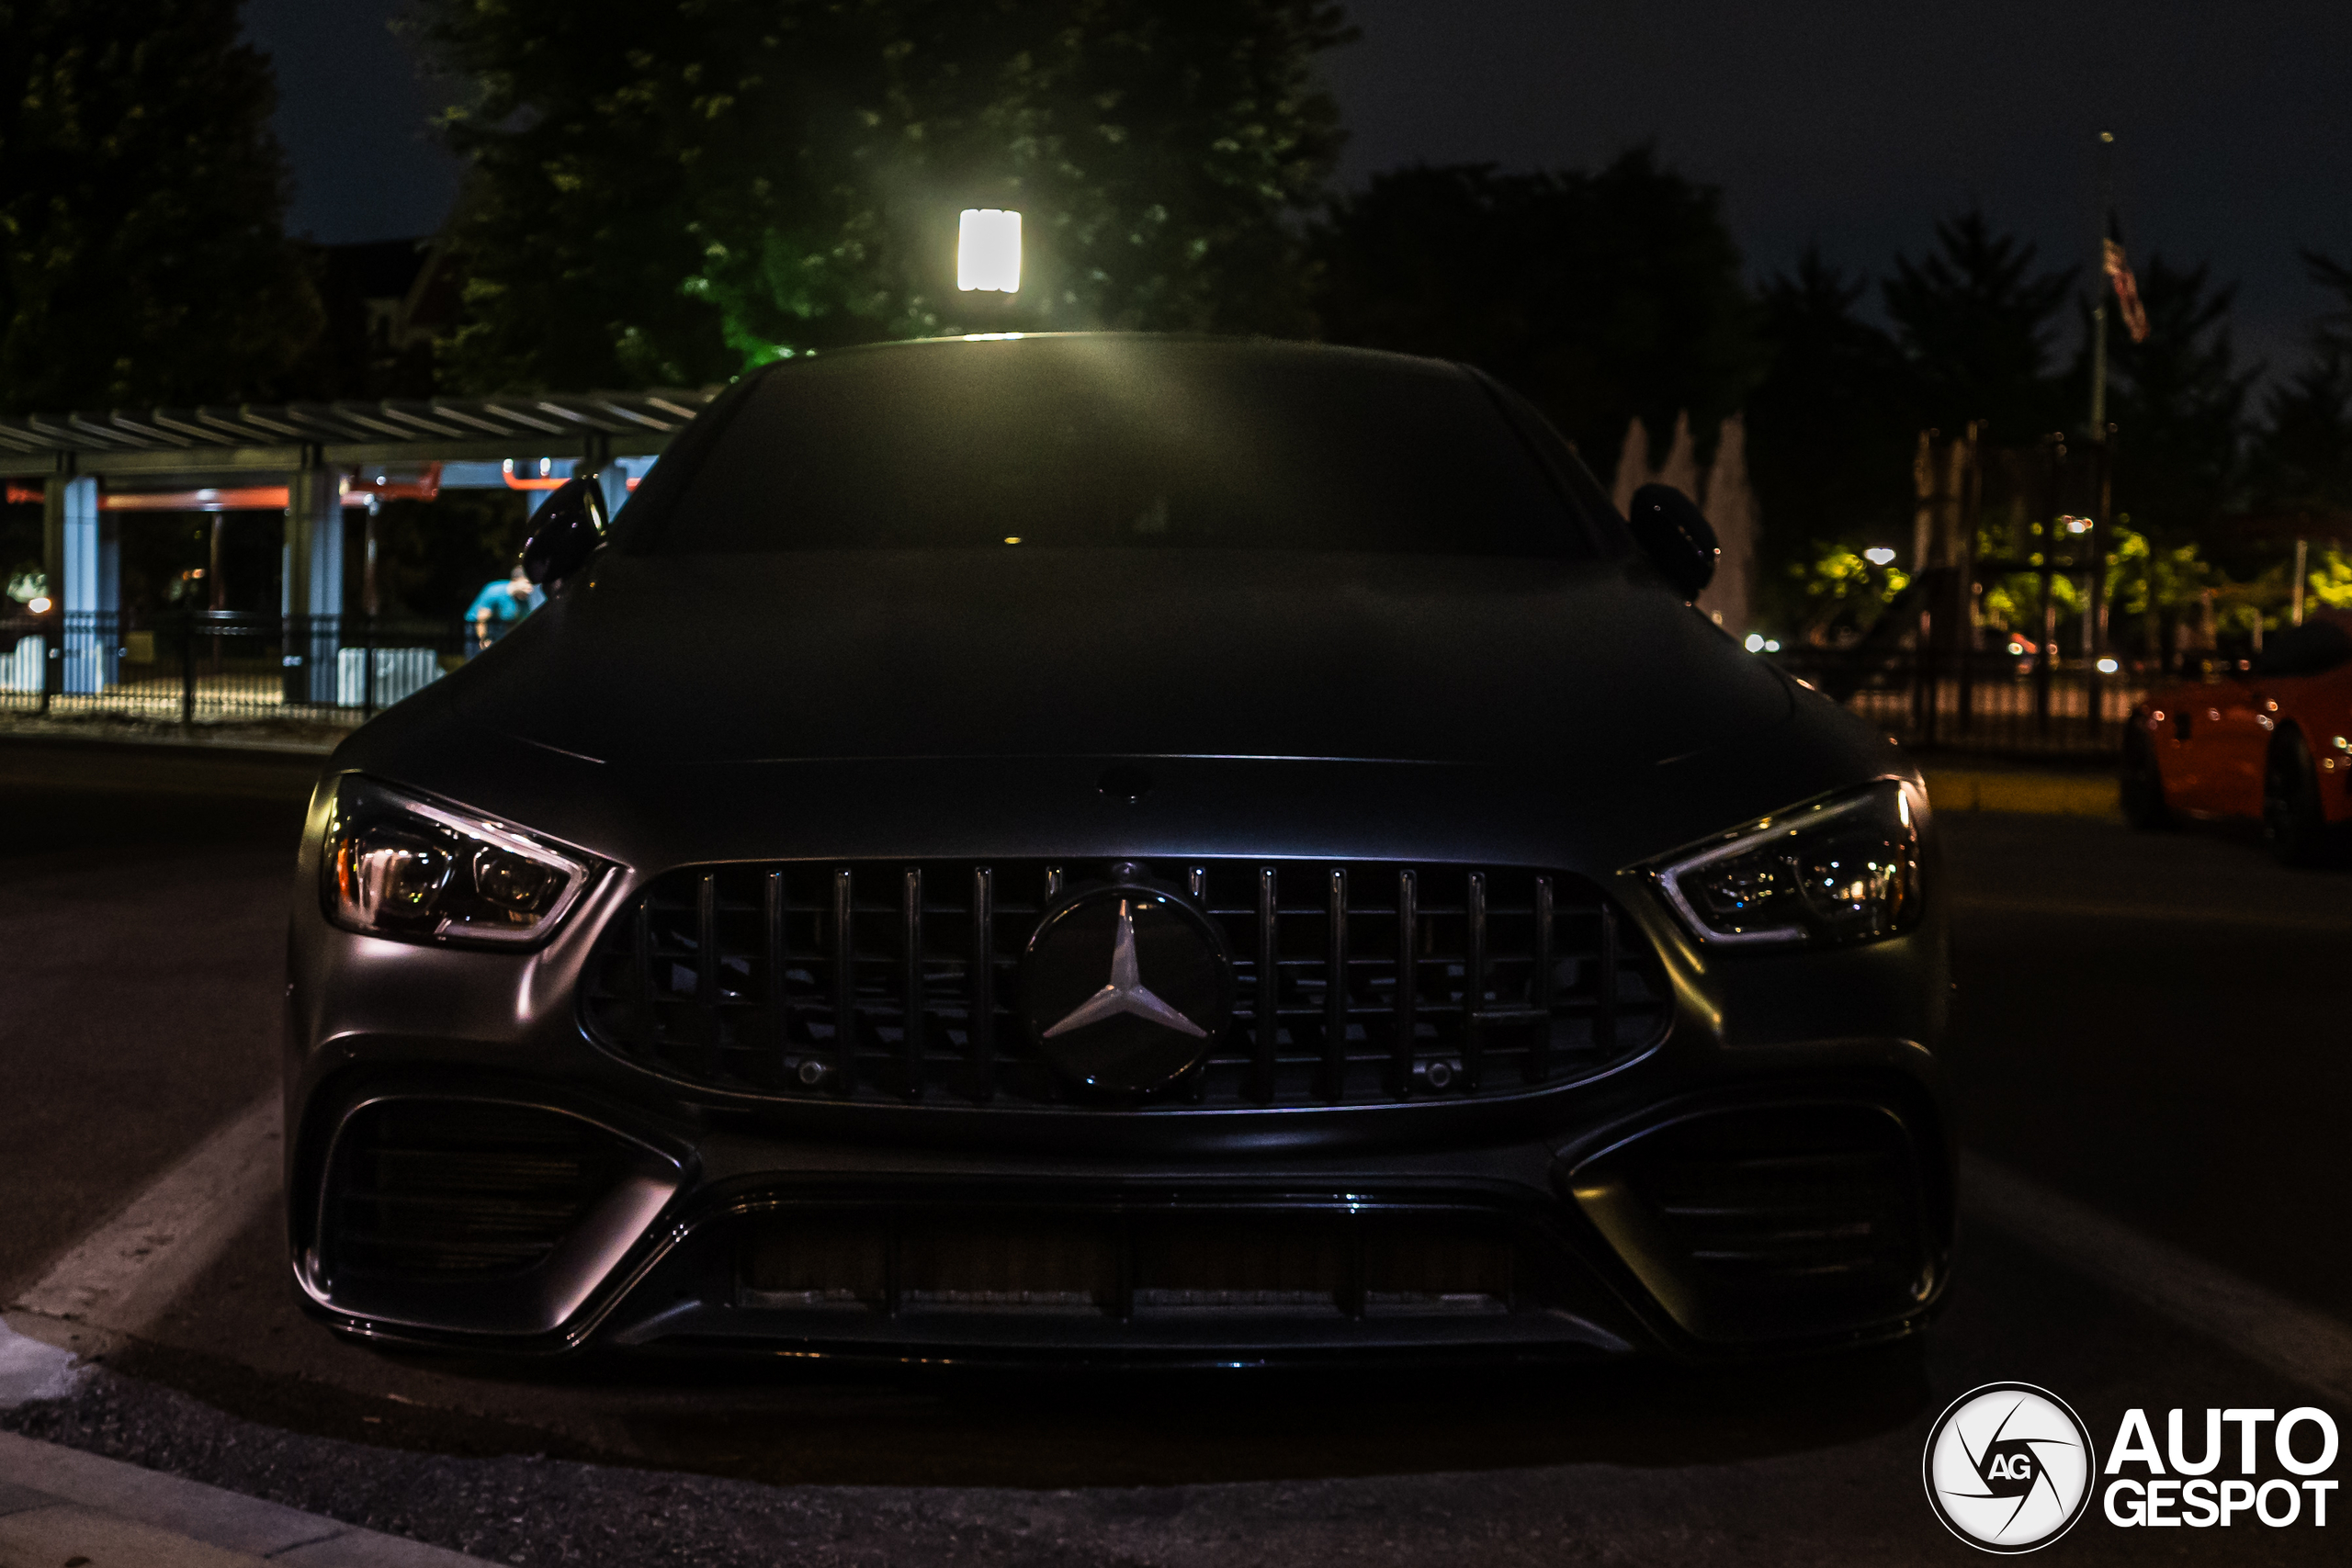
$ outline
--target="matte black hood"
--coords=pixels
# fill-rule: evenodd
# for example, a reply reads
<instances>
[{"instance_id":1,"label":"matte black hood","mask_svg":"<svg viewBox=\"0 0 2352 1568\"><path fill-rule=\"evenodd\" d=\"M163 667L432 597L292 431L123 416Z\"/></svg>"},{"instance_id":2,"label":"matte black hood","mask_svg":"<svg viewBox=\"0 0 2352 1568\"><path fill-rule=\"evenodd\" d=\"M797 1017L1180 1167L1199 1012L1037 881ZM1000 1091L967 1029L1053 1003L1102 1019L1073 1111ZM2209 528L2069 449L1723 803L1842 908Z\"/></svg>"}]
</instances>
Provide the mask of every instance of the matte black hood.
<instances>
[{"instance_id":1,"label":"matte black hood","mask_svg":"<svg viewBox=\"0 0 2352 1568\"><path fill-rule=\"evenodd\" d=\"M1005 549L997 551L793 552L661 558L605 552L590 573L488 654L416 700L512 736L600 761L645 764L840 758L1192 755L1547 763L1577 771L1661 761L1756 735L1791 712L1783 681L1634 564L1259 551Z\"/></svg>"}]
</instances>

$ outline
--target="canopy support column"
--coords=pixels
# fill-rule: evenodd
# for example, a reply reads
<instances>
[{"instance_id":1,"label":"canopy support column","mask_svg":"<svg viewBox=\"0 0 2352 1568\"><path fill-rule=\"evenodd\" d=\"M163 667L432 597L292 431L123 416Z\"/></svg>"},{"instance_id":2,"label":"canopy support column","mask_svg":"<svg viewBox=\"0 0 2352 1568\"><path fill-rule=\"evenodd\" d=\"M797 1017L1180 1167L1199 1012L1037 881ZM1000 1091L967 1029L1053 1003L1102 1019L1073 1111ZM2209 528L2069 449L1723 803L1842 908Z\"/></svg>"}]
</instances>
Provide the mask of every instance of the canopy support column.
<instances>
[{"instance_id":1,"label":"canopy support column","mask_svg":"<svg viewBox=\"0 0 2352 1568\"><path fill-rule=\"evenodd\" d=\"M340 472L324 465L319 447L305 447L302 466L289 480L283 565L282 611L285 620L283 656L285 672L284 699L288 704L334 704L337 699L337 667L343 604L344 547Z\"/></svg>"},{"instance_id":2,"label":"canopy support column","mask_svg":"<svg viewBox=\"0 0 2352 1568\"><path fill-rule=\"evenodd\" d=\"M59 646L50 649L50 660L59 667L51 688L66 694L93 695L116 680L120 639L119 520L101 513L96 477L61 473L48 478L45 488L45 555L51 596L61 613Z\"/></svg>"}]
</instances>

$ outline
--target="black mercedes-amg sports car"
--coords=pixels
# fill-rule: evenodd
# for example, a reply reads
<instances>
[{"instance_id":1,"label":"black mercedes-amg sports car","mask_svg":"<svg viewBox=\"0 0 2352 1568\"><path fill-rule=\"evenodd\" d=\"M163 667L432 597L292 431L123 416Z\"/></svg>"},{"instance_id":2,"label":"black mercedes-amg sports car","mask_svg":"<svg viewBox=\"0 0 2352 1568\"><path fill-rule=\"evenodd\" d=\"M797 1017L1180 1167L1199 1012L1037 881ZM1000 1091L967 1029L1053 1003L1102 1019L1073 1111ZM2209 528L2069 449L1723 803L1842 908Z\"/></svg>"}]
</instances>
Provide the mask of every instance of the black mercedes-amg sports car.
<instances>
[{"instance_id":1,"label":"black mercedes-amg sports car","mask_svg":"<svg viewBox=\"0 0 2352 1568\"><path fill-rule=\"evenodd\" d=\"M357 730L336 752L312 802L293 908L286 1060L291 1263L311 1309L344 1333L400 1343L541 1353L594 1346L949 1360L1068 1358L1195 1363L1388 1356L1737 1356L1910 1333L1939 1298L1950 1245L1953 1145L1938 1087L1948 991L1940 894L1917 773L1866 726L1744 650L1689 603L1713 570L1714 537L1688 499L1654 486L1623 517L1534 410L1474 369L1397 355L1259 341L1076 334L937 341L823 354L746 376L684 433L607 529L592 482L557 491L525 554L551 600L492 650Z\"/></svg>"}]
</instances>

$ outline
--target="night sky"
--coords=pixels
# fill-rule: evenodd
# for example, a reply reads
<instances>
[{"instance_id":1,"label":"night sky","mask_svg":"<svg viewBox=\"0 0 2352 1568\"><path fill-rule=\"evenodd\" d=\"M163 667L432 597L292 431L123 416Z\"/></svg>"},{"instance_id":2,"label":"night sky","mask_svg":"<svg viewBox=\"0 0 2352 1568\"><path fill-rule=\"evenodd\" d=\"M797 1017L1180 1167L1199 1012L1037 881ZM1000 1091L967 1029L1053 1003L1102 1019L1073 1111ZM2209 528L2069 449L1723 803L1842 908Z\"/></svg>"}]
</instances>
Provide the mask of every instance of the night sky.
<instances>
[{"instance_id":1,"label":"night sky","mask_svg":"<svg viewBox=\"0 0 2352 1568\"><path fill-rule=\"evenodd\" d=\"M1998 223L2035 240L2051 264L2085 255L2094 238L2092 139L2099 129L2118 133L2117 187L2132 252L2207 262L2242 285L2237 321L2241 348L2283 367L2324 298L2303 281L2295 246L2352 254L2352 5L2321 0L2144 0L2133 5L1984 0L1942 8L1828 0L1576 5L1552 0L1351 0L1364 38L1324 62L1352 135L1342 182L1404 163L1492 161L1510 167L1592 166L1631 144L1655 141L1671 166L1723 187L1733 229L1759 276L1786 265L1811 242L1846 268L1882 271L1895 250L1924 250L1935 221L1977 200ZM277 122L300 181L291 226L327 243L423 233L438 225L457 187L457 168L424 129L439 96L385 26L403 0L247 0L248 31L277 59L282 101Z\"/></svg>"}]
</instances>

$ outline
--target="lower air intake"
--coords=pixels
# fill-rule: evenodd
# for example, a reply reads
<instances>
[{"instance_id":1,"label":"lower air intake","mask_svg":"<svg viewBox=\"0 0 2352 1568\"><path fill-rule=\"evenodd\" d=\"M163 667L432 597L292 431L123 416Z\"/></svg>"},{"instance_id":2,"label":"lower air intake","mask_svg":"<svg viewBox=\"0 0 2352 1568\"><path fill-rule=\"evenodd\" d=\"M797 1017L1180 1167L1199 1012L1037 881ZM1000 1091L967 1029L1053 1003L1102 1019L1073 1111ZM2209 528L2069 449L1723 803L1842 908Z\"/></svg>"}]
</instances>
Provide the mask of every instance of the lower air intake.
<instances>
[{"instance_id":1,"label":"lower air intake","mask_svg":"<svg viewBox=\"0 0 2352 1568\"><path fill-rule=\"evenodd\" d=\"M1939 1254L1919 1163L1905 1123L1882 1109L1855 1103L1741 1108L1690 1116L1647 1134L1578 1172L1574 1184L1580 1203L1677 1319L1702 1339L1746 1340L1846 1332L1898 1320L1920 1310L1938 1284Z\"/></svg>"},{"instance_id":2,"label":"lower air intake","mask_svg":"<svg viewBox=\"0 0 2352 1568\"><path fill-rule=\"evenodd\" d=\"M793 1206L750 1218L738 1246L739 1305L767 1310L845 1312L892 1319L935 1314L1063 1314L1127 1321L1237 1316L1338 1320L1506 1314L1537 1310L1566 1293L1558 1257L1506 1216L1458 1210L1285 1210L1223 1206L1133 1213L943 1207L839 1209Z\"/></svg>"},{"instance_id":3,"label":"lower air intake","mask_svg":"<svg viewBox=\"0 0 2352 1568\"><path fill-rule=\"evenodd\" d=\"M624 1177L631 1159L625 1145L600 1129L569 1115L513 1104L437 1100L391 1100L368 1105L354 1113L336 1142L322 1238L329 1270L339 1279L396 1279L413 1282L481 1280L522 1273L545 1260Z\"/></svg>"}]
</instances>

